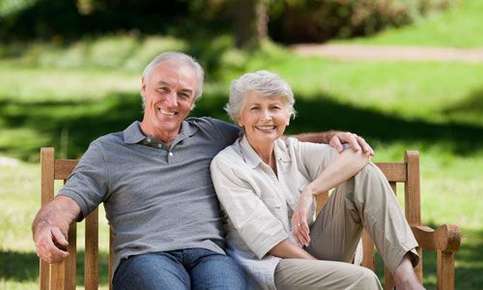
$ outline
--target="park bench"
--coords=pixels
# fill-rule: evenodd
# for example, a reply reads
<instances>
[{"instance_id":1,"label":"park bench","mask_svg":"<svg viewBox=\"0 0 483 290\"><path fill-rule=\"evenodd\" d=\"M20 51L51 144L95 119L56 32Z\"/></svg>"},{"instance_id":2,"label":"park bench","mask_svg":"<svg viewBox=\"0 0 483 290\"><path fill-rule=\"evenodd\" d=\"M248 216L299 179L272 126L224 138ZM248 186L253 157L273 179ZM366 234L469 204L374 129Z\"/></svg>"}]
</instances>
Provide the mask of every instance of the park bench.
<instances>
[{"instance_id":1,"label":"park bench","mask_svg":"<svg viewBox=\"0 0 483 290\"><path fill-rule=\"evenodd\" d=\"M423 275L422 250L436 251L437 271L437 290L454 290L455 280L454 257L455 253L459 248L461 239L458 226L452 225L442 225L435 229L421 225L421 206L419 156L418 151L407 151L402 162L386 162L376 163L385 175L396 193L396 183L404 184L404 207L405 215L420 245L419 253L421 257L421 261L415 270L421 282ZM40 290L76 290L77 253L76 238L77 232L75 223L70 226L68 237L69 245L68 250L70 254L68 258L61 263L50 265L40 260ZM76 165L78 160L54 159L54 148L42 148L40 157L41 163L41 204L45 204L54 198L54 182L58 180L65 181ZM96 209L85 220L84 286L86 290L99 289L99 279L98 209ZM376 266L375 251L374 245L365 230L362 237L363 243L363 256L362 265L374 270ZM384 268L384 289L393 289L394 285L391 274ZM113 250L111 246L112 234L111 231L109 245L108 277L112 277L112 270ZM318 197L317 203L319 208L323 205L328 198L328 194L323 194ZM306 140L303 135L299 135L299 139ZM109 289L113 289L110 282Z\"/></svg>"}]
</instances>

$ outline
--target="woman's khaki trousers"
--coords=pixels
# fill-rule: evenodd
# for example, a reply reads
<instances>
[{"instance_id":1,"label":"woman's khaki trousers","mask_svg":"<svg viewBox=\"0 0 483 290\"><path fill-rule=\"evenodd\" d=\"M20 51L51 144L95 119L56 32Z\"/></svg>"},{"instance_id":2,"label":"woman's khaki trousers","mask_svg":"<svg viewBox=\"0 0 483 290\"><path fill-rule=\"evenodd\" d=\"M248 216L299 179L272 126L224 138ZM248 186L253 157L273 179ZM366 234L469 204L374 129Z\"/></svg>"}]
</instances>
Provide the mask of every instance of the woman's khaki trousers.
<instances>
[{"instance_id":1,"label":"woman's khaki trousers","mask_svg":"<svg viewBox=\"0 0 483 290\"><path fill-rule=\"evenodd\" d=\"M282 259L277 266L275 274L275 281L278 289L282 290L343 289L358 289L363 290L382 289L377 276L370 270L361 266L351 264L363 229L367 229L386 265L393 273L406 253L411 252L413 265L417 265L418 259L415 249L418 245L405 218L390 186L383 174L374 164L369 163L354 177L337 187L311 227L310 237L311 241L306 250L319 260L289 259Z\"/></svg>"}]
</instances>

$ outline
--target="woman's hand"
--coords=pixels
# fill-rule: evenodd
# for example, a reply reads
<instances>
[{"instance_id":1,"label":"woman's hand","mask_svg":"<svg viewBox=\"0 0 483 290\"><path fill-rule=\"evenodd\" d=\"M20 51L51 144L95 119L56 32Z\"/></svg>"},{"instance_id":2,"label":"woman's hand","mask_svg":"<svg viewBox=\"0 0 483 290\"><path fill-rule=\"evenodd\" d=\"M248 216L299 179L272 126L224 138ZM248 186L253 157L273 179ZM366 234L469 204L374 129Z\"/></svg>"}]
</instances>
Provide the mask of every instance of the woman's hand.
<instances>
[{"instance_id":1,"label":"woman's hand","mask_svg":"<svg viewBox=\"0 0 483 290\"><path fill-rule=\"evenodd\" d=\"M358 152L362 151L362 152L371 156L374 156L374 152L371 146L366 142L364 138L361 137L356 134L348 132L343 132L337 131L339 132L335 132L329 142L329 145L336 149L340 154L344 149L343 144L348 144L348 147L352 148L353 152Z\"/></svg>"},{"instance_id":2,"label":"woman's hand","mask_svg":"<svg viewBox=\"0 0 483 290\"><path fill-rule=\"evenodd\" d=\"M307 221L307 216L310 207L312 203L313 197L312 193L308 185L301 194L299 200L297 207L294 212L291 219L292 223L292 231L297 242L301 245L305 247L309 245L310 241L310 230Z\"/></svg>"}]
</instances>

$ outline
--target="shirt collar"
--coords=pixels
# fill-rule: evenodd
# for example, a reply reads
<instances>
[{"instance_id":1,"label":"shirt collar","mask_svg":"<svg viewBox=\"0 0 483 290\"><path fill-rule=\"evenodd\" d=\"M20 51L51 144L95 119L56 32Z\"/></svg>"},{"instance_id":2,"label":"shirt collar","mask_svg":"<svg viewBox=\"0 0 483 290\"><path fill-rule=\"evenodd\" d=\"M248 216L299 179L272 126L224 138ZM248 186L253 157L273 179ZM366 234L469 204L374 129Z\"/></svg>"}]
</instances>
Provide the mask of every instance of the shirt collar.
<instances>
[{"instance_id":1,"label":"shirt collar","mask_svg":"<svg viewBox=\"0 0 483 290\"><path fill-rule=\"evenodd\" d=\"M124 142L129 144L133 144L138 143L147 138L141 130L139 121L135 121L128 127L123 131ZM195 134L198 128L194 126L189 122L185 120L182 123L180 132L173 143L182 140Z\"/></svg>"},{"instance_id":2,"label":"shirt collar","mask_svg":"<svg viewBox=\"0 0 483 290\"><path fill-rule=\"evenodd\" d=\"M140 128L140 123L139 121L135 121L128 127L123 131L123 134L124 142L128 144L134 144L139 142L145 139L146 137L142 132Z\"/></svg>"},{"instance_id":3,"label":"shirt collar","mask_svg":"<svg viewBox=\"0 0 483 290\"><path fill-rule=\"evenodd\" d=\"M176 138L176 140L181 140L187 137L190 137L196 133L198 129L198 127L193 125L191 121L190 123L191 118L187 118L189 119L183 121L181 127L180 133Z\"/></svg>"},{"instance_id":4,"label":"shirt collar","mask_svg":"<svg viewBox=\"0 0 483 290\"><path fill-rule=\"evenodd\" d=\"M250 168L256 168L259 164L263 162L260 157L252 147L249 143L245 135L243 135L239 143L241 153L245 161ZM284 144L286 142L280 138L275 141L274 151L276 160L285 162L290 161L290 157Z\"/></svg>"}]
</instances>

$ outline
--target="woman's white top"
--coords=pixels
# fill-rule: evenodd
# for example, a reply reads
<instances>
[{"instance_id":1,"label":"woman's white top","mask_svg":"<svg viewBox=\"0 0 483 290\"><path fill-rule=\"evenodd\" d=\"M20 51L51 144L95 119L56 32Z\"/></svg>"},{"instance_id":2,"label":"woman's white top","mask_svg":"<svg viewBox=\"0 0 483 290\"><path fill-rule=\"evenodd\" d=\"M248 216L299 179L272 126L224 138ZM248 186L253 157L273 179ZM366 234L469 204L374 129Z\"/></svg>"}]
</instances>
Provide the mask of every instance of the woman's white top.
<instances>
[{"instance_id":1,"label":"woman's white top","mask_svg":"<svg viewBox=\"0 0 483 290\"><path fill-rule=\"evenodd\" d=\"M213 160L211 164L211 177L224 212L227 216L226 224L228 253L232 256L242 265L249 275L253 289L275 289L274 272L280 258L267 254L274 246L285 239L294 240L291 230L291 216L297 205L299 196L306 185L319 176L322 171L339 154L329 145L301 142L294 138L280 139L275 140L274 152L277 169L277 176L269 166L264 163L248 142L245 136L241 136L235 143L221 151ZM307 218L309 225L315 221L315 202Z\"/></svg>"}]
</instances>

